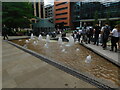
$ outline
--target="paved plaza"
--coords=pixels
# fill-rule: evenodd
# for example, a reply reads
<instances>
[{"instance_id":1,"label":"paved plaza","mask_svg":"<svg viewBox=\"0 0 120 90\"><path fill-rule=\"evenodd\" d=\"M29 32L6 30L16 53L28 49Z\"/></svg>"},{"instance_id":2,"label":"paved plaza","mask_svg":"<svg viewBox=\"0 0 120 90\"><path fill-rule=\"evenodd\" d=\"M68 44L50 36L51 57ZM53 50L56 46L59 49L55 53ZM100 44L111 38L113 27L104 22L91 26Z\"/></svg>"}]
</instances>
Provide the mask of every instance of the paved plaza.
<instances>
[{"instance_id":1,"label":"paved plaza","mask_svg":"<svg viewBox=\"0 0 120 90\"><path fill-rule=\"evenodd\" d=\"M120 0L110 0L107 3L105 0L93 1L85 0L81 1L77 0L76 1L68 0L63 1L61 0L53 0L55 1L45 0L31 1L29 0L25 2L10 2L13 0L2 0L0 4L1 8L0 8L2 16L0 20L1 21L0 40L0 82L0 89L27 89L54 88L63 88L67 89L72 88L86 89L97 90L114 90L119 89L120 83L120 48L119 49L120 43Z\"/></svg>"},{"instance_id":2,"label":"paved plaza","mask_svg":"<svg viewBox=\"0 0 120 90\"><path fill-rule=\"evenodd\" d=\"M5 88L96 88L96 87L88 83L73 76L49 64L19 49L10 44L6 41L1 41L2 49L2 79L3 77L2 83L2 87ZM96 51L102 55L104 55L104 56L112 59L114 63L115 62L119 62L118 55L118 53L112 52L108 50L102 50L102 48L103 47L90 44L85 44L85 46L95 51ZM13 37L9 37L9 39L21 38L25 38L28 36L11 36Z\"/></svg>"}]
</instances>

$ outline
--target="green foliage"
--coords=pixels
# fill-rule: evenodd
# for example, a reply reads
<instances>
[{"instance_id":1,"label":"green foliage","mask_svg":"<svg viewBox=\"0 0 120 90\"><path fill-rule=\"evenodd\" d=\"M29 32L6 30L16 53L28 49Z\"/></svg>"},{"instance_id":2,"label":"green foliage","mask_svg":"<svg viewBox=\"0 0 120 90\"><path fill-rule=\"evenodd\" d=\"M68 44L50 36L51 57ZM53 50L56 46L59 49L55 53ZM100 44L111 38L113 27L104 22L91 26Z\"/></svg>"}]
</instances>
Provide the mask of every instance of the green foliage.
<instances>
[{"instance_id":1,"label":"green foliage","mask_svg":"<svg viewBox=\"0 0 120 90\"><path fill-rule=\"evenodd\" d=\"M3 11L2 14L2 20L3 18L2 23L5 24L7 27L12 28L19 28L17 27L23 28L28 27L30 23L30 22L29 18L30 20L33 16L32 13L33 11L32 4L28 2L3 2L2 7Z\"/></svg>"}]
</instances>

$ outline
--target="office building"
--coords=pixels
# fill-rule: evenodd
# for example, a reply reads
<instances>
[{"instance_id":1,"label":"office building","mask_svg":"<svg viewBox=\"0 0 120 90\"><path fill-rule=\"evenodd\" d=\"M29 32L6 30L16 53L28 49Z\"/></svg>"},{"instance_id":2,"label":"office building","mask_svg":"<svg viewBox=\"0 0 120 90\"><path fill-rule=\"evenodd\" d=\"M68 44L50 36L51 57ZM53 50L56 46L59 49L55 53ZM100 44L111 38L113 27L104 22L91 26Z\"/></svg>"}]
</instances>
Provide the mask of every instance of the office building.
<instances>
[{"instance_id":1,"label":"office building","mask_svg":"<svg viewBox=\"0 0 120 90\"><path fill-rule=\"evenodd\" d=\"M103 2L105 3L101 2L72 2L72 8L71 6L72 10L72 15L71 13L72 17L71 16L72 20L72 21L74 28L77 27L85 25L83 24L86 23L91 23L93 26L93 23L95 19L95 17L97 17L100 25L103 25L107 18L109 18L111 25L115 24L116 21L120 20L120 8L119 10L120 6L120 1L118 2Z\"/></svg>"},{"instance_id":2,"label":"office building","mask_svg":"<svg viewBox=\"0 0 120 90\"><path fill-rule=\"evenodd\" d=\"M49 4L45 6L45 18L47 18L51 21L50 22L54 23L54 5Z\"/></svg>"},{"instance_id":3,"label":"office building","mask_svg":"<svg viewBox=\"0 0 120 90\"><path fill-rule=\"evenodd\" d=\"M64 27L69 27L69 29L72 25L71 20L71 5L70 0L55 0L54 5L54 10L55 20L55 24L59 24L63 23L64 25Z\"/></svg>"}]
</instances>

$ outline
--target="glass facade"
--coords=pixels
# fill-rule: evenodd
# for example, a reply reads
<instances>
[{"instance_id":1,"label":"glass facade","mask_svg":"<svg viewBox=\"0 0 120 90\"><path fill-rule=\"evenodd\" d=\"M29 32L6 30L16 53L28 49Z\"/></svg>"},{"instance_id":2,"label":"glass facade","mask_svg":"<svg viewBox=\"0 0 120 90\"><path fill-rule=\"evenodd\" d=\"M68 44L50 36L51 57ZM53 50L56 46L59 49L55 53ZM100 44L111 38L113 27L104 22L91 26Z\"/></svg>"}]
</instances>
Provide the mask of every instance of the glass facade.
<instances>
[{"instance_id":1,"label":"glass facade","mask_svg":"<svg viewBox=\"0 0 120 90\"><path fill-rule=\"evenodd\" d=\"M73 17L73 22L80 21L78 20L85 19L94 19L95 13L97 12L98 19L99 18L104 18L108 17L111 18L116 17L120 17L120 1L118 2L110 2L106 3L96 2L72 2L72 9L75 9L71 11L73 11L73 14L72 17L73 15L72 19Z\"/></svg>"}]
</instances>

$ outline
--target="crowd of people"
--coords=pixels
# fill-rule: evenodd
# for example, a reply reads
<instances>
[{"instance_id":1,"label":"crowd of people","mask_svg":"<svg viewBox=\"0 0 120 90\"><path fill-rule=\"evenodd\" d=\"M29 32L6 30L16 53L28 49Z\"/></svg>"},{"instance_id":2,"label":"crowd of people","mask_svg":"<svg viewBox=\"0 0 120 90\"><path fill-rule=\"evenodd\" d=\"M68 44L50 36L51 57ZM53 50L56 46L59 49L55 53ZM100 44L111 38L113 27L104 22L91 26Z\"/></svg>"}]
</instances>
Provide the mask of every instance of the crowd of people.
<instances>
[{"instance_id":1,"label":"crowd of people","mask_svg":"<svg viewBox=\"0 0 120 90\"><path fill-rule=\"evenodd\" d=\"M100 27L99 24L96 24L94 27L89 25L85 25L81 28L79 29L81 30L77 30L73 31L72 36L74 37L75 41L77 40L81 43L85 42L87 44L93 44L99 46L97 45L101 45L103 48L104 51L107 47L107 42L110 41L111 41L111 50L109 51L113 51L117 52L118 48L120 49L120 25L116 25L113 29L107 24L109 23L105 23L104 26Z\"/></svg>"},{"instance_id":2,"label":"crowd of people","mask_svg":"<svg viewBox=\"0 0 120 90\"><path fill-rule=\"evenodd\" d=\"M86 25L86 24L78 30L73 31L73 32L72 34L76 42L77 39L80 43L86 42L84 43L88 44L92 44L93 42L93 44L99 46L97 45L101 45L105 51L106 47L107 49L107 42L110 41L111 41L111 50L109 51L113 51L117 52L118 48L120 51L120 24L115 26L113 29L106 23L105 22L104 26L100 27L99 24L94 25L96 26ZM8 40L7 28L4 24L2 32L3 37L4 41L6 37ZM65 37L66 35L66 33L62 33L62 37ZM53 35L55 35L54 33Z\"/></svg>"}]
</instances>

